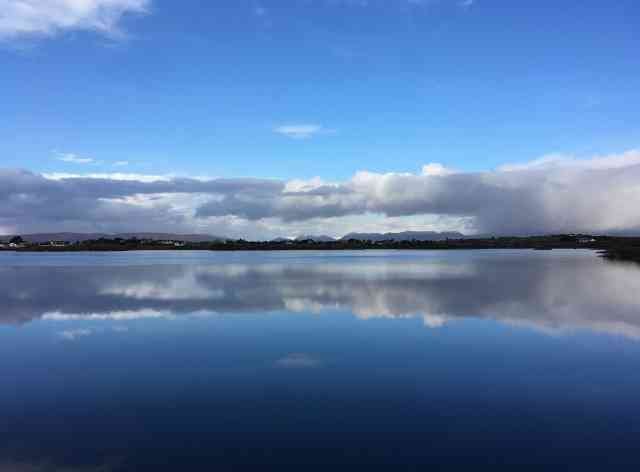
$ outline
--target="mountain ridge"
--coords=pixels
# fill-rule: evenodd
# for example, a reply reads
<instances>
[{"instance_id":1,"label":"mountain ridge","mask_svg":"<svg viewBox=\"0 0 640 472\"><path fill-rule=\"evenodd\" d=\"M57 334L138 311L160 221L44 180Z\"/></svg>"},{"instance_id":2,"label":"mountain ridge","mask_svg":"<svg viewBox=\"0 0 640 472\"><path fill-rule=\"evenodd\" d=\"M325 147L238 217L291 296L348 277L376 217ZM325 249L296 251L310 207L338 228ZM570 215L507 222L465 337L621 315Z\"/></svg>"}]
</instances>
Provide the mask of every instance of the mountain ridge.
<instances>
[{"instance_id":1,"label":"mountain ridge","mask_svg":"<svg viewBox=\"0 0 640 472\"><path fill-rule=\"evenodd\" d=\"M468 237L461 233L452 231L441 232L433 231L405 231L393 233L391 232L383 233L361 233L355 232L349 233L342 237L341 240L347 240L352 239L378 241L390 240L397 241L411 241L409 240L426 241L431 240L436 241L440 241L448 239L463 239Z\"/></svg>"},{"instance_id":2,"label":"mountain ridge","mask_svg":"<svg viewBox=\"0 0 640 472\"><path fill-rule=\"evenodd\" d=\"M312 240L318 242L328 242L337 241L335 240L337 239L327 235L302 235L295 238L296 241Z\"/></svg>"},{"instance_id":3,"label":"mountain ridge","mask_svg":"<svg viewBox=\"0 0 640 472\"><path fill-rule=\"evenodd\" d=\"M135 238L140 239L165 240L176 240L188 242L195 242L220 241L232 239L222 236L196 233L188 234L153 232L91 233L69 232L49 232L41 233L20 234L24 240L33 243L41 243L56 240L71 242L80 242L99 239L114 239L118 238L127 239ZM327 235L301 235L291 241L297 241L312 240L318 242L346 241L350 239L377 241L391 240L396 241L442 241L448 239L464 239L469 237L461 233L453 231L438 232L434 231L404 231L400 232L375 233L351 232L337 239ZM7 241L14 235L0 235L0 241ZM270 240L277 242L289 241L287 238L277 238Z\"/></svg>"}]
</instances>

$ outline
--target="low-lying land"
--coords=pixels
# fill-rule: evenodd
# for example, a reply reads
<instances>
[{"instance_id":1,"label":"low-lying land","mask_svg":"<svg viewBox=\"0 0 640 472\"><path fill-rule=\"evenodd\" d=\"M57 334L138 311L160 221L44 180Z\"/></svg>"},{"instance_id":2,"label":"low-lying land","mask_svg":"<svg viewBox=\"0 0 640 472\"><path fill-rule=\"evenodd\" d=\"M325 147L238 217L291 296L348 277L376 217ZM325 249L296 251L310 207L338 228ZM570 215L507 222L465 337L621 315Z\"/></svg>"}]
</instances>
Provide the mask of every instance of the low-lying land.
<instances>
[{"instance_id":1,"label":"low-lying land","mask_svg":"<svg viewBox=\"0 0 640 472\"><path fill-rule=\"evenodd\" d=\"M13 245L6 243L0 246L0 250L7 250L25 252L58 252L103 251L158 250L201 250L222 251L255 250L339 250L391 249L395 250L412 249L416 250L481 249L527 249L542 250L584 248L601 251L603 257L614 260L627 260L640 262L640 237L620 237L565 234L557 235L522 237L497 237L450 239L434 241L412 240L377 240L347 239L327 241L318 241L311 239L299 240L251 241L241 240L221 240L196 242L129 238L102 238L75 242L53 241L46 243L33 243L14 239Z\"/></svg>"}]
</instances>

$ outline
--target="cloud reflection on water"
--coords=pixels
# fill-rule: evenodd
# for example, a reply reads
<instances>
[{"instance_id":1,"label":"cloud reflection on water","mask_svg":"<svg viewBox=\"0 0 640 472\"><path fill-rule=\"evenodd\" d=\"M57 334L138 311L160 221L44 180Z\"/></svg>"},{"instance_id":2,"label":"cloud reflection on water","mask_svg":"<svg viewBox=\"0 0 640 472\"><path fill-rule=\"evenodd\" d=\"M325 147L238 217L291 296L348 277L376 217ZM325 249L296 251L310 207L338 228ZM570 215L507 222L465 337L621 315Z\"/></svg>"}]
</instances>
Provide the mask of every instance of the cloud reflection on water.
<instances>
[{"instance_id":1,"label":"cloud reflection on water","mask_svg":"<svg viewBox=\"0 0 640 472\"><path fill-rule=\"evenodd\" d=\"M204 258L186 264L49 266L45 265L0 266L0 323L23 323L42 318L61 321L79 319L124 321L142 318L170 318L188 315L248 313L281 311L317 313L346 310L363 319L378 318L422 317L426 327L438 328L453 320L467 317L488 318L556 333L567 330L584 329L640 338L640 270L636 266L610 263L582 251L543 253L531 251L481 252L402 255L393 254L365 257L323 257L307 258L248 256L244 259Z\"/></svg>"}]
</instances>

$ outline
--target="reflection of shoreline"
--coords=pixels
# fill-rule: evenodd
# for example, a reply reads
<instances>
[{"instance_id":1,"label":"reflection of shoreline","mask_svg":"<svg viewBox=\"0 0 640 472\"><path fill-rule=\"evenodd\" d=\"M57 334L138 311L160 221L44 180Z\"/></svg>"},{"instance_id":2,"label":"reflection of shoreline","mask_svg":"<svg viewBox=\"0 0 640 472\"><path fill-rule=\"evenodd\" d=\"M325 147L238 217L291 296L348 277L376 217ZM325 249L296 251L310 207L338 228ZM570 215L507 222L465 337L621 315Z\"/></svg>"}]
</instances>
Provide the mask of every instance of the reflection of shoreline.
<instances>
[{"instance_id":1,"label":"reflection of shoreline","mask_svg":"<svg viewBox=\"0 0 640 472\"><path fill-rule=\"evenodd\" d=\"M63 267L26 265L0 268L0 323L22 323L41 318L57 321L76 320L107 320L124 321L143 318L172 318L177 316L285 311L317 313L348 310L361 319L378 318L422 317L426 326L436 328L463 317L486 318L535 328L548 332L585 329L640 338L640 301L636 295L640 292L640 272L636 266L608 263L598 258L570 252L536 254L523 251L515 253L473 254L439 258L413 257L324 258L320 257L304 260L293 258L247 258L230 262L223 258L186 265L91 265Z\"/></svg>"},{"instance_id":2,"label":"reflection of shoreline","mask_svg":"<svg viewBox=\"0 0 640 472\"><path fill-rule=\"evenodd\" d=\"M636 246L624 246L622 247L617 247L609 248L605 250L600 252L601 256L609 260L614 261L630 263L635 263L640 264L640 247Z\"/></svg>"}]
</instances>

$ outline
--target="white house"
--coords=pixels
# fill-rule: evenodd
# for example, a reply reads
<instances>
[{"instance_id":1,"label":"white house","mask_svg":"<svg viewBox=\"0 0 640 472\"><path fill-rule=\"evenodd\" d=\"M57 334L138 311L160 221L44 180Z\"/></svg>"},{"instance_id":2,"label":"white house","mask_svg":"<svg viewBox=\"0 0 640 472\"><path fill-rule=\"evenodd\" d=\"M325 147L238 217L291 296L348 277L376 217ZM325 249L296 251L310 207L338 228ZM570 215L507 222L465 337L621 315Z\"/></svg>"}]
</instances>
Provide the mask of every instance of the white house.
<instances>
[{"instance_id":1,"label":"white house","mask_svg":"<svg viewBox=\"0 0 640 472\"><path fill-rule=\"evenodd\" d=\"M162 240L158 243L162 245L167 245L177 247L184 247L186 243L184 241L166 240Z\"/></svg>"}]
</instances>

